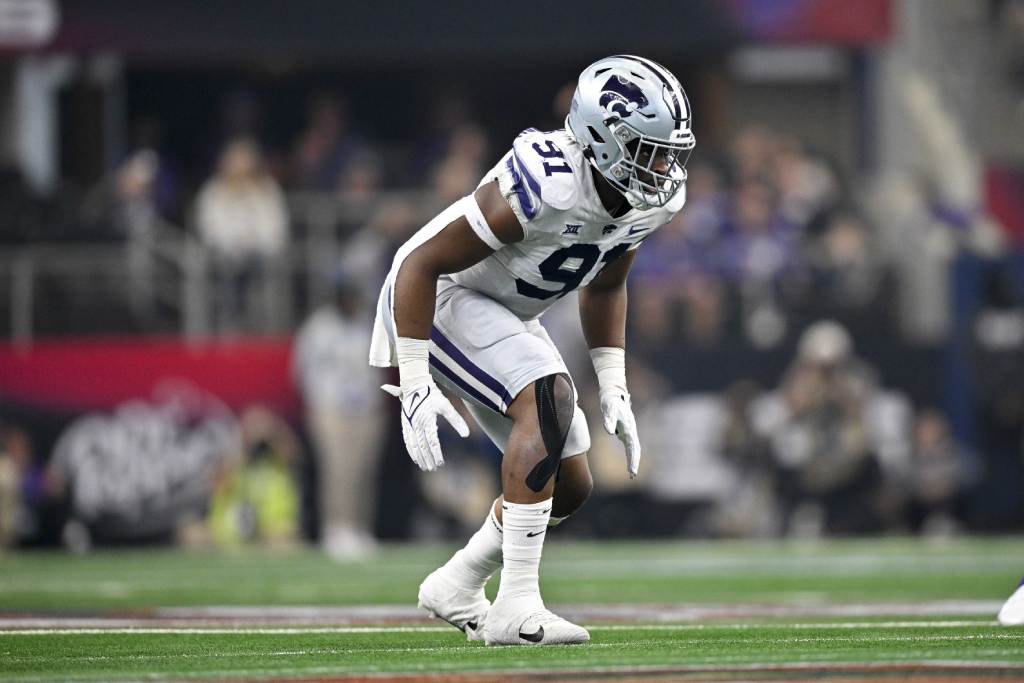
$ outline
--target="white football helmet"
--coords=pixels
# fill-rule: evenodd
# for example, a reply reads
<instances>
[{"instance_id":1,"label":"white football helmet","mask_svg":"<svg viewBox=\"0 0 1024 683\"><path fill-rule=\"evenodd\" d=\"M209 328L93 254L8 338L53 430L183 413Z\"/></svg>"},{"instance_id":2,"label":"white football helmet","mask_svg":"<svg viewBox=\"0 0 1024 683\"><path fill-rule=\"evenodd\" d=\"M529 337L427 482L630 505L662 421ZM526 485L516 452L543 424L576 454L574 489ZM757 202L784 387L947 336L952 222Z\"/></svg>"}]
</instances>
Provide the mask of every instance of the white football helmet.
<instances>
[{"instance_id":1,"label":"white football helmet","mask_svg":"<svg viewBox=\"0 0 1024 683\"><path fill-rule=\"evenodd\" d=\"M673 74L662 66L648 59L627 55L618 55L603 59L587 67L581 74L566 121L566 129L583 147L585 157L612 185L622 192L632 207L643 210L666 205L683 185L687 177L685 166L695 142L691 127L691 112L686 94Z\"/></svg>"}]
</instances>

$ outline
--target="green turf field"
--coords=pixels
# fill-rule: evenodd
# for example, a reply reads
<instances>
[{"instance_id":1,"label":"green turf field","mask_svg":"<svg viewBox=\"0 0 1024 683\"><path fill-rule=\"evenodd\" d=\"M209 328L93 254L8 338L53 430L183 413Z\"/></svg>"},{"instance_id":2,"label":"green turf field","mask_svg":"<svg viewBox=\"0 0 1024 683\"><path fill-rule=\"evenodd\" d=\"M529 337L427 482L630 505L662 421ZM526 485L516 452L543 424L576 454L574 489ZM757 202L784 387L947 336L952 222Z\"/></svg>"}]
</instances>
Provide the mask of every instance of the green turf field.
<instances>
[{"instance_id":1,"label":"green turf field","mask_svg":"<svg viewBox=\"0 0 1024 683\"><path fill-rule=\"evenodd\" d=\"M584 646L547 648L489 648L465 641L460 632L424 618L413 610L418 580L447 557L450 547L389 547L371 561L339 565L310 550L285 553L193 554L168 551L101 552L81 558L40 552L0 556L0 680L136 680L142 678L334 678L357 674L523 673L559 672L585 678L621 673L700 678L749 678L816 675L901 678L915 676L1024 676L1024 630L995 626L994 612L1024 574L1024 538L932 542L896 540L807 543L548 543L542 567L542 587L549 605L591 628L592 642Z\"/></svg>"}]
</instances>

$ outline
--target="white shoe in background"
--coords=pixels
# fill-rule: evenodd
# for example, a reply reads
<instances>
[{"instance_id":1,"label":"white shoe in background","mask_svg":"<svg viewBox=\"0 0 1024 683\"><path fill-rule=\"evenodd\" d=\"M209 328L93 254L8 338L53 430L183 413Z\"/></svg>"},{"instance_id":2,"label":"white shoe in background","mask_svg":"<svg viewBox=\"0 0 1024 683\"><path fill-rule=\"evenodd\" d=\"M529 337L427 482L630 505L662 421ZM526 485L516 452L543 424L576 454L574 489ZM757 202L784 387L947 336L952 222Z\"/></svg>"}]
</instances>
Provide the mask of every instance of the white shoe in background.
<instances>
[{"instance_id":1,"label":"white shoe in background","mask_svg":"<svg viewBox=\"0 0 1024 683\"><path fill-rule=\"evenodd\" d=\"M368 533L354 527L346 526L341 526L325 530L321 545L325 553L334 560L340 562L353 561L365 559L375 554L378 546L376 539Z\"/></svg>"},{"instance_id":2,"label":"white shoe in background","mask_svg":"<svg viewBox=\"0 0 1024 683\"><path fill-rule=\"evenodd\" d=\"M997 618L1000 624L1006 626L1019 626L1024 625L1024 580L1023 578L1015 592L1009 598L1000 610Z\"/></svg>"}]
</instances>

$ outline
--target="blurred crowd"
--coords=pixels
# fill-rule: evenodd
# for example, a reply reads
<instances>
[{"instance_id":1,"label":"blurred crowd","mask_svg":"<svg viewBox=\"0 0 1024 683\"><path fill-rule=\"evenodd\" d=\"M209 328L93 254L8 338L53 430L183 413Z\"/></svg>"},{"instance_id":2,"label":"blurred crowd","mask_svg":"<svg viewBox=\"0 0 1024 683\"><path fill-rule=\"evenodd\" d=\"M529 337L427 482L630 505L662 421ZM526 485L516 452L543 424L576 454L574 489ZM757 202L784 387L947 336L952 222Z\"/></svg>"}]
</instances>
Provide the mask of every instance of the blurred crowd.
<instances>
[{"instance_id":1,"label":"blurred crowd","mask_svg":"<svg viewBox=\"0 0 1024 683\"><path fill-rule=\"evenodd\" d=\"M640 249L630 284L629 372L646 451L642 478L629 483L615 444L594 430L595 497L566 528L580 534L756 536L1020 529L1024 523L1024 295L1020 272L973 193L940 173L969 163L928 90L911 92L908 105L920 121L921 146L933 159L914 176L855 182L798 138L758 126L739 130L724 147L702 142L689 166L687 208ZM377 389L383 378L365 365L372 305L395 248L441 208L470 191L511 140L491 141L465 96L440 96L421 138L401 145L370 139L355 129L345 99L325 92L310 98L304 126L288 144L274 147L262 140L251 100L231 101L208 173L184 169L151 132L96 188L39 200L10 171L0 176L3 242L115 240L126 245L128 329L161 329L159 299L152 289L161 240L191 237L211 265L210 295L218 331L234 333L265 330L267 293L281 284L283 258L297 258L292 247L309 234L309 198L326 197L347 207L330 226L338 250L322 272L330 300L304 302L309 316L295 329L293 372L306 404L301 435L267 417L239 417L241 454L214 471L206 504L174 523L176 537L187 543L287 542L316 537L338 558L369 552L377 538L442 536L471 527L497 489L497 455L482 436L447 440L446 469L426 478L407 461L398 431L396 407ZM61 487L46 475L49 454L34 453L17 424L7 424L0 439L0 544L31 535L32 515L60 498ZM562 347L591 416L594 382L571 302L566 300L543 320ZM952 278L963 255L984 264L973 271L987 283L966 321L957 319ZM960 417L980 426L984 437L972 441L943 395L958 370L977 378L974 401ZM527 123L558 127L566 99L558 98L549 121Z\"/></svg>"}]
</instances>

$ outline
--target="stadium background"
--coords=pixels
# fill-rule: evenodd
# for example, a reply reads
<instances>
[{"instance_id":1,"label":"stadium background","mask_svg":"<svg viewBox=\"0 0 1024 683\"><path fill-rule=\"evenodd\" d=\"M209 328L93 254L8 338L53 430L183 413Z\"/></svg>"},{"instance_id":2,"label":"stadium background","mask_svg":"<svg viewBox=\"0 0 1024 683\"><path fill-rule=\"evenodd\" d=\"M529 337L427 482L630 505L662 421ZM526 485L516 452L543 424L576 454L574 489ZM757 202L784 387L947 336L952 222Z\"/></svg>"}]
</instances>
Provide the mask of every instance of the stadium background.
<instances>
[{"instance_id":1,"label":"stadium background","mask_svg":"<svg viewBox=\"0 0 1024 683\"><path fill-rule=\"evenodd\" d=\"M316 543L323 538L315 387L303 387L294 333L335 294L358 292L370 307L397 244L453 199L467 193L524 127L560 127L573 81L581 68L602 55L628 51L657 59L681 77L695 113L697 148L691 160L688 207L641 250L630 286L629 371L645 448L641 479L629 483L616 444L594 431L595 496L563 533L583 537L754 537L1019 532L1024 524L1024 9L1016 0L829 0L521 3L487 8L478 3L244 3L0 0L0 521L0 546L181 543L211 545ZM348 388L336 402L351 421L379 424L357 457L371 469L360 495L378 539L460 539L475 527L497 487L497 456L481 436L444 442L449 465L431 476L417 473L403 451L396 408L375 387L388 377L343 363L314 370ZM561 346L593 416L593 377L569 300L544 319ZM237 488L248 470L268 467L275 489L261 497ZM231 186L247 198L226 208L216 205Z\"/></svg>"}]
</instances>

